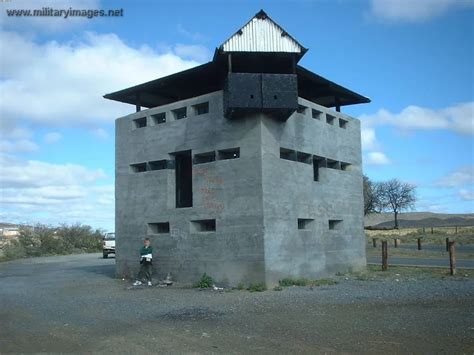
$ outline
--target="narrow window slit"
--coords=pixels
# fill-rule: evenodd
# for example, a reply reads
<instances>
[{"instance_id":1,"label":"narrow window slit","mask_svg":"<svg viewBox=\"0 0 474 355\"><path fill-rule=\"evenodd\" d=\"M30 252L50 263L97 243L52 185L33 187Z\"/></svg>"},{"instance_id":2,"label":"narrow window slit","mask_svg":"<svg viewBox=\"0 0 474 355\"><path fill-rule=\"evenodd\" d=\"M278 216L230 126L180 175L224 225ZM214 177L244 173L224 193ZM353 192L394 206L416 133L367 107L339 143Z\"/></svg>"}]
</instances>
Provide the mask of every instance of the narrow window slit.
<instances>
[{"instance_id":1,"label":"narrow window slit","mask_svg":"<svg viewBox=\"0 0 474 355\"><path fill-rule=\"evenodd\" d=\"M132 164L130 165L132 172L136 173L145 172L147 171L147 163L139 163L135 164Z\"/></svg>"},{"instance_id":2,"label":"narrow window slit","mask_svg":"<svg viewBox=\"0 0 474 355\"><path fill-rule=\"evenodd\" d=\"M170 226L169 222L161 222L159 223L148 223L148 234L166 234L170 232Z\"/></svg>"},{"instance_id":3,"label":"narrow window slit","mask_svg":"<svg viewBox=\"0 0 474 355\"><path fill-rule=\"evenodd\" d=\"M143 118L138 118L133 120L134 126L136 129L141 128L143 128L147 126L147 118L145 117L141 117Z\"/></svg>"},{"instance_id":4,"label":"narrow window slit","mask_svg":"<svg viewBox=\"0 0 474 355\"><path fill-rule=\"evenodd\" d=\"M218 152L218 159L221 160L235 159L240 158L240 148L230 148L232 149L228 149L220 150Z\"/></svg>"},{"instance_id":5,"label":"narrow window slit","mask_svg":"<svg viewBox=\"0 0 474 355\"><path fill-rule=\"evenodd\" d=\"M193 162L195 165L200 164L206 163L213 162L216 160L216 155L214 151L210 152L197 154L194 155L194 159Z\"/></svg>"},{"instance_id":6,"label":"narrow window slit","mask_svg":"<svg viewBox=\"0 0 474 355\"><path fill-rule=\"evenodd\" d=\"M207 219L203 220L197 220L191 221L191 225L193 233L194 232L215 232L216 230L216 220L214 219Z\"/></svg>"}]
</instances>

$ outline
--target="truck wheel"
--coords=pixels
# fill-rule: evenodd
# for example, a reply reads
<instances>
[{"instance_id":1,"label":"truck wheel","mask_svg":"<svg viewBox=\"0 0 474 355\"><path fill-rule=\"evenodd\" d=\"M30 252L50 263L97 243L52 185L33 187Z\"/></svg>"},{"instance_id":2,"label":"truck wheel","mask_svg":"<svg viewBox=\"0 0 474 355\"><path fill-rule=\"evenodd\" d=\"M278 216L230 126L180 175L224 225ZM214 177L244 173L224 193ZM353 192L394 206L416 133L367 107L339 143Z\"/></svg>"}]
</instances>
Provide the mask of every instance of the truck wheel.
<instances>
[{"instance_id":1,"label":"truck wheel","mask_svg":"<svg viewBox=\"0 0 474 355\"><path fill-rule=\"evenodd\" d=\"M103 253L103 258L105 258L103 259L108 258L108 254L107 253Z\"/></svg>"}]
</instances>

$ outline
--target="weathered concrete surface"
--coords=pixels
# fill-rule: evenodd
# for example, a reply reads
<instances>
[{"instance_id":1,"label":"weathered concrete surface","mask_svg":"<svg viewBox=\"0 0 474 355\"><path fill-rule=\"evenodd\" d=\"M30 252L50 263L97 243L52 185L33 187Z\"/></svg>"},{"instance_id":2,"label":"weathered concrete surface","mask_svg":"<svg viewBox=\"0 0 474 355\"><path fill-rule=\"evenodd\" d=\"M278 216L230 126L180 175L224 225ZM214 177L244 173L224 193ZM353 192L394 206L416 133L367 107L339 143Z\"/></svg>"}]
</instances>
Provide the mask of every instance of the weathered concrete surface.
<instances>
[{"instance_id":1,"label":"weathered concrete surface","mask_svg":"<svg viewBox=\"0 0 474 355\"><path fill-rule=\"evenodd\" d=\"M305 115L296 113L285 122L275 120L263 114L256 114L243 118L231 120L224 117L222 91L135 113L116 120L116 205L117 275L133 278L138 269L138 250L144 237L150 237L155 248L155 270L162 276L170 272L181 282L195 282L204 271L223 284L263 282L270 286L286 276L315 278L340 271L359 269L365 266L365 243L363 225L360 125L357 120L302 99L298 102L308 107ZM229 148L240 148L240 158L193 165L193 208L175 208L175 170L171 169L133 173L130 164L174 158L170 153L192 149L192 155ZM291 149L351 164L348 171L320 168L320 181L313 181L313 165L280 159L280 147ZM193 232L189 221L202 219L216 219L216 232ZM147 223L170 222L170 232L165 234L148 234ZM325 122L324 113L319 120L311 117L312 107L337 117L333 126ZM173 121L170 110L185 106L188 110L188 118ZM197 116L193 114L193 105L209 101L209 113ZM152 114L167 112L167 123L152 125ZM134 129L133 118L147 117L149 127ZM314 219L306 230L298 230L297 218ZM328 227L328 219L343 220L339 228L330 231ZM339 116L348 122L345 128L338 127Z\"/></svg>"},{"instance_id":2,"label":"weathered concrete surface","mask_svg":"<svg viewBox=\"0 0 474 355\"><path fill-rule=\"evenodd\" d=\"M102 259L100 254L84 254L19 260L0 264L0 353L122 353L139 354L162 353L228 353L289 354L293 353L366 354L472 354L474 350L472 323L474 284L473 278L414 279L401 274L394 280L361 281L341 279L341 284L319 287L289 287L280 292L251 293L246 291L219 292L171 287L128 289L130 282L114 279L114 258Z\"/></svg>"}]
</instances>

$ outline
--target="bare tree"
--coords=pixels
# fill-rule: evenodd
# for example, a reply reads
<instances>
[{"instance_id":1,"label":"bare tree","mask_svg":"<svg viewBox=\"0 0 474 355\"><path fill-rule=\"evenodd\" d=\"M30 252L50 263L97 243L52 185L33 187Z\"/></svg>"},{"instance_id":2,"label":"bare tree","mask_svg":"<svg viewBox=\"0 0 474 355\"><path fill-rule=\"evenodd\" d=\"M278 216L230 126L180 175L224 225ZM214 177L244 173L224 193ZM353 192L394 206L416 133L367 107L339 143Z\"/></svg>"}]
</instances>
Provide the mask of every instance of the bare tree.
<instances>
[{"instance_id":1,"label":"bare tree","mask_svg":"<svg viewBox=\"0 0 474 355\"><path fill-rule=\"evenodd\" d=\"M380 206L380 190L379 183L372 182L365 174L363 177L363 182L364 204L364 216L371 213L375 213L379 212Z\"/></svg>"},{"instance_id":2,"label":"bare tree","mask_svg":"<svg viewBox=\"0 0 474 355\"><path fill-rule=\"evenodd\" d=\"M388 181L379 183L380 193L380 205L382 209L392 211L394 214L394 227L398 229L398 214L404 210L413 208L416 201L416 195L415 186L407 183L404 183L397 179L392 179Z\"/></svg>"}]
</instances>

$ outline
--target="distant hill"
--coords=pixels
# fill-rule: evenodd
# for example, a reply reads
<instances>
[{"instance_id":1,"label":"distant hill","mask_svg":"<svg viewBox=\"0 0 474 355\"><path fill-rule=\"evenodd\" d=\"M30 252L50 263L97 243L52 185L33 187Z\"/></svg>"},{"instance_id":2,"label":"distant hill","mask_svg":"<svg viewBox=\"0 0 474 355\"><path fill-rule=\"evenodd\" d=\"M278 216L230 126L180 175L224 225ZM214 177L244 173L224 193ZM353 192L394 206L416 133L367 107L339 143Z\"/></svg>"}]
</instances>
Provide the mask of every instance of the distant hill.
<instances>
[{"instance_id":1,"label":"distant hill","mask_svg":"<svg viewBox=\"0 0 474 355\"><path fill-rule=\"evenodd\" d=\"M411 213L401 213L399 216L399 226L402 228L412 228L454 226L474 226L474 214L445 214L426 212L413 212ZM365 226L370 226L380 228L393 227L393 213L382 213L380 214L372 214L365 217Z\"/></svg>"}]
</instances>

